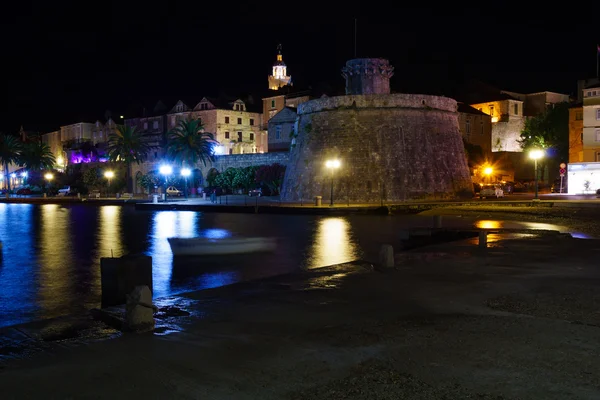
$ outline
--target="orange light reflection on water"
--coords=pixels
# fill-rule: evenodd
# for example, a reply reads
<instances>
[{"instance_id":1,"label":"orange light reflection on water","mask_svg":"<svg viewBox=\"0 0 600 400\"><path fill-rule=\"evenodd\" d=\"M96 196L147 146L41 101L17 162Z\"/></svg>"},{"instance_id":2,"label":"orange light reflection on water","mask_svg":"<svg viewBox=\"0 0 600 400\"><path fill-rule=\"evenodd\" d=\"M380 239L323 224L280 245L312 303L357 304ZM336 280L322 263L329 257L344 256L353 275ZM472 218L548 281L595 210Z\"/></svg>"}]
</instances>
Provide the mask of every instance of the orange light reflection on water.
<instances>
[{"instance_id":1,"label":"orange light reflection on water","mask_svg":"<svg viewBox=\"0 0 600 400\"><path fill-rule=\"evenodd\" d=\"M315 268L337 264L351 261L357 259L357 248L351 237L351 227L347 220L343 218L323 218L318 224L312 251L313 256L308 262L308 268Z\"/></svg>"}]
</instances>

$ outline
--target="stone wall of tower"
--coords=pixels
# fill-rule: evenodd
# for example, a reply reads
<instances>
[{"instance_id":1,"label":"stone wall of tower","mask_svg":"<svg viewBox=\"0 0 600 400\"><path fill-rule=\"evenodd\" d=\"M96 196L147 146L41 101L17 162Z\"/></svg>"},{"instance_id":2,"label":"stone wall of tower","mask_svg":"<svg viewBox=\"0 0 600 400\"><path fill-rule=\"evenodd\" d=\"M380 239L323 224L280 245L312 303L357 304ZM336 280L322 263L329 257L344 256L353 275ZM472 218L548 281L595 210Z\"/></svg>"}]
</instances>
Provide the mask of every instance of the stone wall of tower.
<instances>
[{"instance_id":1,"label":"stone wall of tower","mask_svg":"<svg viewBox=\"0 0 600 400\"><path fill-rule=\"evenodd\" d=\"M393 69L388 60L377 58L352 59L346 62L346 66L342 70L342 75L346 80L346 95L352 95L383 94L390 94L390 89L389 80L393 75Z\"/></svg>"},{"instance_id":2,"label":"stone wall of tower","mask_svg":"<svg viewBox=\"0 0 600 400\"><path fill-rule=\"evenodd\" d=\"M330 201L331 172L325 166L326 160L334 158L341 160L341 167L335 172L334 187L334 199L356 203L385 201L394 202L418 199L453 199L461 197L472 198L473 188L461 136L458 127L457 104L455 100L442 97L411 94L376 94L332 97L314 100L301 104L298 109L296 145L291 151L281 196L283 201L297 201L315 196L323 196L324 201Z\"/></svg>"}]
</instances>

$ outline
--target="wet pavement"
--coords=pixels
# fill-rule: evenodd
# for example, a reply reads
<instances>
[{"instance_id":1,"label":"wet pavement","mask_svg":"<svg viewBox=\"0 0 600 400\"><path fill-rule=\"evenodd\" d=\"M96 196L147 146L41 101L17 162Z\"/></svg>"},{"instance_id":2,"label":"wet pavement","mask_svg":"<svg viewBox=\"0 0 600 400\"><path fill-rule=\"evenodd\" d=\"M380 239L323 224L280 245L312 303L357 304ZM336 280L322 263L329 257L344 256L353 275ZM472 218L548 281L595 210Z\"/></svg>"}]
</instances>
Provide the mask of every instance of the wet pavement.
<instances>
[{"instance_id":1,"label":"wet pavement","mask_svg":"<svg viewBox=\"0 0 600 400\"><path fill-rule=\"evenodd\" d=\"M497 236L486 250L477 247L475 239L420 248L397 254L395 269L381 271L368 262L356 262L182 295L158 300L157 331L152 334L122 334L88 318L70 331L68 322L49 330L50 321L1 330L0 385L3 399L56 398L264 399L600 399L600 323L597 256L600 251L600 241L537 232L534 236L518 233Z\"/></svg>"}]
</instances>

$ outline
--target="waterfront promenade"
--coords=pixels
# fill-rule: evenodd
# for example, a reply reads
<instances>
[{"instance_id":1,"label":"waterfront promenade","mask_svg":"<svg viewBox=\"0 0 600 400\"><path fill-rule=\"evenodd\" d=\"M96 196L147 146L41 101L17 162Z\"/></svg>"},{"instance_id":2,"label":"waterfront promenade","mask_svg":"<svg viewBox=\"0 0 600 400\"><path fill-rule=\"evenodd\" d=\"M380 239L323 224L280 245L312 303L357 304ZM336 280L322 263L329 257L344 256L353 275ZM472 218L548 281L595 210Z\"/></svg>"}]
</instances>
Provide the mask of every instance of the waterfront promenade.
<instances>
[{"instance_id":1,"label":"waterfront promenade","mask_svg":"<svg viewBox=\"0 0 600 400\"><path fill-rule=\"evenodd\" d=\"M45 398L50 399L80 398L117 399L144 398L177 399L468 399L599 399L600 342L597 285L600 279L595 256L600 248L600 241L572 239L564 235L547 234L538 237L490 236L489 249L479 249L473 239L396 253L396 269L380 271L368 260L157 300L160 308L180 310L158 316L155 334L122 334L88 318L41 322L0 330L0 385L3 399Z\"/></svg>"}]
</instances>

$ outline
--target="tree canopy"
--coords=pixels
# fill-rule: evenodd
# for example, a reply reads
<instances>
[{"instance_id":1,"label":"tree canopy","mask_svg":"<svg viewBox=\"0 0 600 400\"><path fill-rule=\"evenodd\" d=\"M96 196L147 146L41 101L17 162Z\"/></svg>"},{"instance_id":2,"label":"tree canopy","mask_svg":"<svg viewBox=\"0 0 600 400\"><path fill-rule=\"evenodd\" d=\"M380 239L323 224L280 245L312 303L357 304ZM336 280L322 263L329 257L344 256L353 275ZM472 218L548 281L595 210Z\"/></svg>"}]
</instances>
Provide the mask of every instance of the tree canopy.
<instances>
[{"instance_id":1,"label":"tree canopy","mask_svg":"<svg viewBox=\"0 0 600 400\"><path fill-rule=\"evenodd\" d=\"M545 112L537 116L527 119L521 133L519 143L525 151L536 148L548 150L548 157L557 157L563 160L568 160L569 134L569 110L569 103L559 103L551 107L547 108Z\"/></svg>"}]
</instances>

